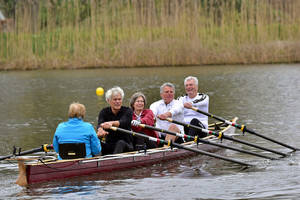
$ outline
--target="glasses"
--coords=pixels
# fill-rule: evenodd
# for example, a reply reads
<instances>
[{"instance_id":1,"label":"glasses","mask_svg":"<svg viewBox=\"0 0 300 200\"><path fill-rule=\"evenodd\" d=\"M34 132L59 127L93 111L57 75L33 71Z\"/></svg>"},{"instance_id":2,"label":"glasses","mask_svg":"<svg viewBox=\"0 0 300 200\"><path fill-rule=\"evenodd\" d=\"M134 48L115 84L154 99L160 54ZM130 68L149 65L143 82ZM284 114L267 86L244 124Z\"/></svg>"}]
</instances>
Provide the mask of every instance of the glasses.
<instances>
[{"instance_id":1,"label":"glasses","mask_svg":"<svg viewBox=\"0 0 300 200\"><path fill-rule=\"evenodd\" d=\"M134 102L138 103L144 103L144 101L142 100L138 100Z\"/></svg>"}]
</instances>

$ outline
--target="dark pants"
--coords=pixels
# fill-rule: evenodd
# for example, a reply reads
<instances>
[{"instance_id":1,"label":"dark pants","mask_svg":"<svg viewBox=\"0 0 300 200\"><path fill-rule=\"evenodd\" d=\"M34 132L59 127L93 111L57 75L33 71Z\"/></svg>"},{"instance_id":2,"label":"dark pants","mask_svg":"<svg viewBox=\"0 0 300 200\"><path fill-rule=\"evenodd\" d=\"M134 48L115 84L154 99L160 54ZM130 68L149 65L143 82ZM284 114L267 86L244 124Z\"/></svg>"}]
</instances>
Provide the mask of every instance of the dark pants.
<instances>
[{"instance_id":1,"label":"dark pants","mask_svg":"<svg viewBox=\"0 0 300 200\"><path fill-rule=\"evenodd\" d=\"M157 143L153 141L148 140L148 139L137 137L136 138L135 136L134 141L135 150L139 150L144 149L144 146L145 144L147 149L155 148L157 147Z\"/></svg>"},{"instance_id":2,"label":"dark pants","mask_svg":"<svg viewBox=\"0 0 300 200\"><path fill-rule=\"evenodd\" d=\"M184 143L184 141L182 137L177 137L174 142L178 144ZM165 135L161 135L161 138L159 139L165 140L166 135L165 137ZM162 147L166 144L160 144L159 147Z\"/></svg>"},{"instance_id":3,"label":"dark pants","mask_svg":"<svg viewBox=\"0 0 300 200\"><path fill-rule=\"evenodd\" d=\"M184 130L185 134L193 136L200 136L198 137L202 138L207 136L207 134L199 130L194 129L192 128L184 127ZM190 123L192 125L197 126L201 128L205 129L205 127L198 119L194 118L193 118Z\"/></svg>"},{"instance_id":4,"label":"dark pants","mask_svg":"<svg viewBox=\"0 0 300 200\"><path fill-rule=\"evenodd\" d=\"M131 143L127 143L127 142L123 140L119 140L115 143L102 143L101 141L102 151L102 155L112 154L116 154L126 152L133 151L133 145Z\"/></svg>"}]
</instances>

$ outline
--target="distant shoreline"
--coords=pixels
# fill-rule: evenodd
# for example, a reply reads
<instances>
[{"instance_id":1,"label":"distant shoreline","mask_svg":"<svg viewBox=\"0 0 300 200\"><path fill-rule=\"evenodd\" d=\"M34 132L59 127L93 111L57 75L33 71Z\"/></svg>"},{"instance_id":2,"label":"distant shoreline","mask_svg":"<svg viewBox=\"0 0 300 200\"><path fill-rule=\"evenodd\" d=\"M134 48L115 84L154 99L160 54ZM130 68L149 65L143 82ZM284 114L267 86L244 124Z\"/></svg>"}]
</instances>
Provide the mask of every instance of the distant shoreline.
<instances>
[{"instance_id":1,"label":"distant shoreline","mask_svg":"<svg viewBox=\"0 0 300 200\"><path fill-rule=\"evenodd\" d=\"M287 42L285 43L281 42L277 42L272 45L269 45L268 49L266 45L255 45L258 46L264 46L263 50L257 47L255 51L248 46L248 52L244 51L243 56L237 57L237 55L230 52L230 50L221 54L210 55L204 54L199 55L199 57L203 58L208 55L210 59L206 59L198 63L194 61L191 63L183 63L183 62L179 64L175 63L152 64L138 64L120 65L116 62L110 61L108 63L102 62L101 64L97 64L97 60L80 60L61 61L63 62L56 61L54 65L52 65L53 61L51 60L47 61L47 57L40 61L35 60L34 64L27 61L23 63L19 61L12 65L8 63L4 64L0 62L0 71L39 70L48 70L63 69L61 70L69 69L73 70L78 69L86 69L109 68L133 68L156 67L171 67L198 66L221 65L240 65L263 64L300 63L300 53L296 53L300 51L300 41L293 43ZM274 55L274 48L278 52L282 53Z\"/></svg>"},{"instance_id":2,"label":"distant shoreline","mask_svg":"<svg viewBox=\"0 0 300 200\"><path fill-rule=\"evenodd\" d=\"M296 61L294 62L280 62L260 63L254 63L256 62L244 64L246 63L220 63L214 64L216 63L206 64L201 64L173 65L165 65L139 66L87 66L67 67L63 67L57 68L59 67L52 68L46 67L48 68L38 67L29 67L25 69L23 67L17 68L0 68L0 72L11 71L27 71L46 70L84 70L103 69L123 69L121 68L128 69L148 68L167 67L194 67L199 66L197 67L212 66L217 66L236 65L269 65L288 64L296 64L300 63L300 61Z\"/></svg>"}]
</instances>

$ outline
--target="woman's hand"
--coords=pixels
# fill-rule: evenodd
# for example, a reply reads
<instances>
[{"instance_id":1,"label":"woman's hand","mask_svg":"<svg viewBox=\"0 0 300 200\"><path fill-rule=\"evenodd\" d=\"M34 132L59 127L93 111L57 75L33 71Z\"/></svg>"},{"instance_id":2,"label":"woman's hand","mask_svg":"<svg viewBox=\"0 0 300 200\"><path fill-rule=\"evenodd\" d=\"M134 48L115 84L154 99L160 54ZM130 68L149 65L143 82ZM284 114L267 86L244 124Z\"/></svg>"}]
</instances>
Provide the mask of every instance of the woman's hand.
<instances>
[{"instance_id":1,"label":"woman's hand","mask_svg":"<svg viewBox=\"0 0 300 200\"><path fill-rule=\"evenodd\" d=\"M136 127L140 125L142 123L140 121L136 120L132 120L131 123L132 126L136 126Z\"/></svg>"}]
</instances>

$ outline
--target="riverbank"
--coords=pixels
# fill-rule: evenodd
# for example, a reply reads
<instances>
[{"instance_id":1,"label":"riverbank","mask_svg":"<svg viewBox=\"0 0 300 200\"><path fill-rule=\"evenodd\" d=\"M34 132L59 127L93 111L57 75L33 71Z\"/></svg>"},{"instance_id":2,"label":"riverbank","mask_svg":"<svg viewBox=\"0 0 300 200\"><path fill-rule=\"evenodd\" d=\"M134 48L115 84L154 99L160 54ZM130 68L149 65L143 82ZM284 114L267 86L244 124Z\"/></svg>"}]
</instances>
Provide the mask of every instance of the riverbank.
<instances>
[{"instance_id":1,"label":"riverbank","mask_svg":"<svg viewBox=\"0 0 300 200\"><path fill-rule=\"evenodd\" d=\"M52 1L40 1L39 5L24 1L17 4L15 10L15 25L12 31L0 33L0 70L62 69L113 67L161 66L227 64L284 63L291 63L300 62L300 13L296 10L300 9L300 2L291 0L281 1L270 0L250 1L243 0L227 1L210 0L164 1L94 1L63 1L59 4L51 4Z\"/></svg>"}]
</instances>

